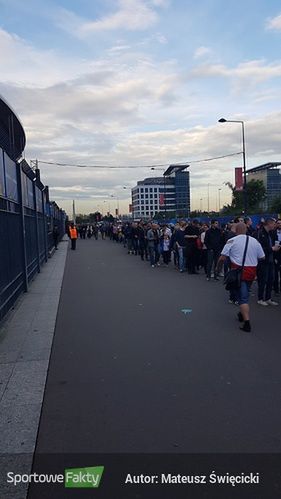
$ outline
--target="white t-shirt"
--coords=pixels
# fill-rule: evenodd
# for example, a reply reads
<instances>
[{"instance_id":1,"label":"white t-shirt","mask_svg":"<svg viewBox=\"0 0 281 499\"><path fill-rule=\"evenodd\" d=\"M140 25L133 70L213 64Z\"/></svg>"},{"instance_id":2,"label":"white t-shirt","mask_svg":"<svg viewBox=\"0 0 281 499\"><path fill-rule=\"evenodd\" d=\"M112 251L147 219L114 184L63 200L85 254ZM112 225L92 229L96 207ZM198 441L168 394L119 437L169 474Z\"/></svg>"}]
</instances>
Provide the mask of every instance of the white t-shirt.
<instances>
[{"instance_id":1,"label":"white t-shirt","mask_svg":"<svg viewBox=\"0 0 281 499\"><path fill-rule=\"evenodd\" d=\"M206 232L205 230L203 233L202 231L200 238L201 238L201 242L203 246L202 245L202 249L206 250L207 248L205 244L205 240Z\"/></svg>"},{"instance_id":2,"label":"white t-shirt","mask_svg":"<svg viewBox=\"0 0 281 499\"><path fill-rule=\"evenodd\" d=\"M242 234L234 237L228 240L223 249L221 254L224 256L228 256L233 263L239 266L243 266L242 265L243 256L246 242L246 235ZM265 256L264 252L260 243L253 237L249 236L249 240L248 245L244 267L256 267L258 263L258 259L264 258Z\"/></svg>"}]
</instances>

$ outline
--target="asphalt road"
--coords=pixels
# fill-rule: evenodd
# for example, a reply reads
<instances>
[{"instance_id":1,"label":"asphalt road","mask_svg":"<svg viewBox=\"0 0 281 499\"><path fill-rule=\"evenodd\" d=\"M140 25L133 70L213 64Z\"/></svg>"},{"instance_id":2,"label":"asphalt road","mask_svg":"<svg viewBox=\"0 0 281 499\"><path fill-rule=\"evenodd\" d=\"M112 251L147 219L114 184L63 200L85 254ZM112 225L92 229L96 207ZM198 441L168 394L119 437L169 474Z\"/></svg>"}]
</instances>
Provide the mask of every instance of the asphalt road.
<instances>
[{"instance_id":1,"label":"asphalt road","mask_svg":"<svg viewBox=\"0 0 281 499\"><path fill-rule=\"evenodd\" d=\"M281 307L259 308L253 296L252 316L253 334L240 332L236 318L237 308L228 304L228 297L221 282L206 282L204 276L180 274L172 266L153 269L139 257L128 254L121 244L99 240L78 240L76 252L69 250L67 259L37 443L36 453L127 453L150 453L281 452L281 365L280 361L281 341Z\"/></svg>"}]
</instances>

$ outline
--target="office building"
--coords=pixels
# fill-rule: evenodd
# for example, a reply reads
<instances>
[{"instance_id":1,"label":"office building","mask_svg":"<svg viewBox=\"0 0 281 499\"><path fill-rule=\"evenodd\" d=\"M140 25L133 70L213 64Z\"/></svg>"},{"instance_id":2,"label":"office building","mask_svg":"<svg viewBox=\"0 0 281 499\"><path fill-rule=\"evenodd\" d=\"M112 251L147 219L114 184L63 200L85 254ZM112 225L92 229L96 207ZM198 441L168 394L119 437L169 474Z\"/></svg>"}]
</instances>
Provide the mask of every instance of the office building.
<instances>
[{"instance_id":1,"label":"office building","mask_svg":"<svg viewBox=\"0 0 281 499\"><path fill-rule=\"evenodd\" d=\"M152 218L159 213L166 218L181 218L188 217L190 212L190 191L189 172L182 170L187 167L174 167L171 165L162 177L150 177L137 182L137 186L132 189L132 210L134 219L138 219L142 218L147 219Z\"/></svg>"},{"instance_id":2,"label":"office building","mask_svg":"<svg viewBox=\"0 0 281 499\"><path fill-rule=\"evenodd\" d=\"M265 210L270 210L271 206L273 202L276 198L281 196L281 170L277 167L281 165L281 162L274 162L272 163L267 163L253 168L247 171L247 183L251 180L262 180L264 184L266 191L266 197L261 207Z\"/></svg>"}]
</instances>

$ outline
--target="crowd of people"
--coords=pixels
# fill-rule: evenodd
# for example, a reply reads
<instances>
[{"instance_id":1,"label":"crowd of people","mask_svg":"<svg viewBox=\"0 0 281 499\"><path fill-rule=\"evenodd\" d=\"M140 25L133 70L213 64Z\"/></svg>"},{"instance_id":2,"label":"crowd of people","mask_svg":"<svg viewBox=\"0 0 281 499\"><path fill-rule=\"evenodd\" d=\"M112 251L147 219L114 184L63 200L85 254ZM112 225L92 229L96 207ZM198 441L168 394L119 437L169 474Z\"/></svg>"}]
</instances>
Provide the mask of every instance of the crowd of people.
<instances>
[{"instance_id":1,"label":"crowd of people","mask_svg":"<svg viewBox=\"0 0 281 499\"><path fill-rule=\"evenodd\" d=\"M279 305L275 297L279 296L281 291L281 219L276 220L272 218L262 219L255 229L249 216L245 218L240 217L221 227L216 219L209 223L200 223L196 220L188 222L183 220L174 225L140 221L129 223L103 223L78 227L77 236L83 239L93 237L98 238L100 233L103 239L108 238L121 244L126 248L128 254L138 256L149 263L152 268L173 265L180 274L197 274L204 273L207 281L213 280L217 281L226 276L230 269L241 268L244 260L244 266L239 289L229 289L229 302L236 305L240 305L239 320L243 324L241 329L250 332L251 328L249 316L249 297L251 285L256 279L258 286L258 305L265 307ZM272 300L273 291L275 295Z\"/></svg>"}]
</instances>

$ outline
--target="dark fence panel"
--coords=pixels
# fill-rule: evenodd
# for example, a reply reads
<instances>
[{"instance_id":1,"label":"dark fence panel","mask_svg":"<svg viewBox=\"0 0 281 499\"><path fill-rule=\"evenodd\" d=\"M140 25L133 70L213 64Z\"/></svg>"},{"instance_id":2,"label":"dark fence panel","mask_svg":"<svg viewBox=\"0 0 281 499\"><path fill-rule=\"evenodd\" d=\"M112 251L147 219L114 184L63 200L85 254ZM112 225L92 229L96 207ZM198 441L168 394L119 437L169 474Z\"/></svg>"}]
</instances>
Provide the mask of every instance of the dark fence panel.
<instances>
[{"instance_id":1,"label":"dark fence panel","mask_svg":"<svg viewBox=\"0 0 281 499\"><path fill-rule=\"evenodd\" d=\"M37 262L38 264L37 247L36 222L35 211L25 208L24 222L25 228L25 242L26 246L27 266L27 272L29 281L34 275L38 269Z\"/></svg>"},{"instance_id":2,"label":"dark fence panel","mask_svg":"<svg viewBox=\"0 0 281 499\"><path fill-rule=\"evenodd\" d=\"M46 242L45 233L45 220L43 216L43 214L38 214L38 226L39 246L39 257L40 263L43 263L45 259L46 250L45 246Z\"/></svg>"},{"instance_id":3,"label":"dark fence panel","mask_svg":"<svg viewBox=\"0 0 281 499\"><path fill-rule=\"evenodd\" d=\"M54 245L53 236L53 229L56 224L60 230L60 240L65 232L65 223L66 215L54 202L50 202L48 196L48 189L41 183L39 171L34 172L24 160L20 164L15 162L0 148L0 286L0 322L13 305L20 294L28 289L28 283L40 270L41 265L46 261Z\"/></svg>"},{"instance_id":4,"label":"dark fence panel","mask_svg":"<svg viewBox=\"0 0 281 499\"><path fill-rule=\"evenodd\" d=\"M21 238L20 215L15 206L15 211L7 211L2 208L6 207L3 199L1 200L0 217L0 319L5 315L19 295L24 291L22 254L21 247Z\"/></svg>"}]
</instances>

